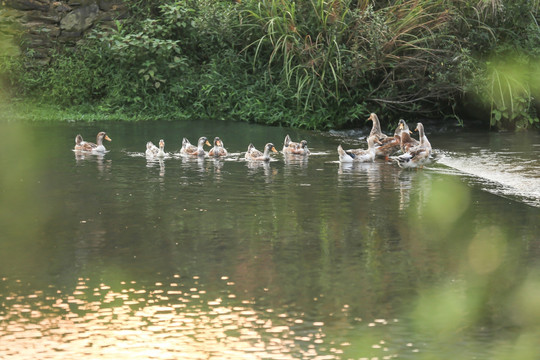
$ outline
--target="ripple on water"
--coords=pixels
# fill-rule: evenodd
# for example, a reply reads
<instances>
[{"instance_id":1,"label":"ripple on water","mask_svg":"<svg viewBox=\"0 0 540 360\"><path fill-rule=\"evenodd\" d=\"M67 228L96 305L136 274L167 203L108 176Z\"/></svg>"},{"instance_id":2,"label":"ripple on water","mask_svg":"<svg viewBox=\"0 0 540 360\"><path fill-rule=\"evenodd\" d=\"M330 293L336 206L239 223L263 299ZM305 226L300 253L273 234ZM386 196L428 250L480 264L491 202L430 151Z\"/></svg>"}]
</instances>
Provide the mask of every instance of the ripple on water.
<instances>
[{"instance_id":1,"label":"ripple on water","mask_svg":"<svg viewBox=\"0 0 540 360\"><path fill-rule=\"evenodd\" d=\"M222 290L220 296L212 295L190 279L191 284L183 283L178 276L171 283L159 282L145 289L132 282L124 282L118 288L105 284L90 286L85 279L80 279L75 290L68 294L58 290L46 295L41 291L24 296L14 293L4 299L6 313L0 311L0 358L13 357L19 359L61 359L81 357L99 359L209 359L338 359L348 343L338 344L326 343L323 321L308 321L298 314L282 313L278 314L271 309L257 310L252 301L231 299ZM226 288L234 288L234 283L225 275L222 279Z\"/></svg>"},{"instance_id":2,"label":"ripple on water","mask_svg":"<svg viewBox=\"0 0 540 360\"><path fill-rule=\"evenodd\" d=\"M287 308L275 309L258 303L252 299L240 300L236 295L235 282L225 275L219 278L220 290L208 291L198 276L185 279L176 275L144 286L134 281L123 281L115 285L79 278L73 291L60 290L51 285L47 291L36 291L26 295L24 285L2 278L0 283L8 295L0 295L0 358L29 359L69 359L79 357L97 359L334 359L352 358L387 359L412 356L420 350L410 333L410 328L397 319L348 317L349 305L344 305L340 315L323 319Z\"/></svg>"}]
</instances>

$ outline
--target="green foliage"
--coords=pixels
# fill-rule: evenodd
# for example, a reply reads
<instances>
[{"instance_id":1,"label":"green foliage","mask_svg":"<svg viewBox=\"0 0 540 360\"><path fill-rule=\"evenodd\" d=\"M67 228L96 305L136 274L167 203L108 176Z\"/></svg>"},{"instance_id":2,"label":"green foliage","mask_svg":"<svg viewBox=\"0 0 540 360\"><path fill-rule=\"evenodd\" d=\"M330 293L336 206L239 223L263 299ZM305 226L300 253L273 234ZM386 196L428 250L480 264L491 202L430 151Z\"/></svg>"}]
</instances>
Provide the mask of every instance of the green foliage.
<instances>
[{"instance_id":1,"label":"green foliage","mask_svg":"<svg viewBox=\"0 0 540 360\"><path fill-rule=\"evenodd\" d=\"M484 98L489 107L486 120L497 127L524 128L538 124L533 105L539 82L518 82L538 74L533 65L540 55L540 33L538 25L538 2L490 0L391 0L380 2L341 0L316 0L300 1L260 0L228 1L224 0L152 1L129 0L132 17L116 24L116 30L95 28L76 48L59 47L48 67L33 64L31 54L21 54L16 60L2 61L3 81L12 87L14 98L31 97L39 101L65 106L84 104L112 112L127 111L180 118L191 117L215 117L319 129L362 126L369 112L379 112L383 120L401 117L456 117L455 110L464 94L471 93ZM498 65L513 57L529 69L528 75L516 77L513 70Z\"/></svg>"},{"instance_id":2,"label":"green foliage","mask_svg":"<svg viewBox=\"0 0 540 360\"><path fill-rule=\"evenodd\" d=\"M537 64L540 57L540 28L538 24L538 2L532 2L521 0L510 2L494 1L488 2L477 2L475 6L469 8L474 10L476 22L470 21L469 25L467 41L477 44L473 54L477 60L476 65L476 73L469 81L467 90L475 94L488 109L490 126L501 129L525 129L539 124L534 104L537 92L538 69Z\"/></svg>"},{"instance_id":3,"label":"green foliage","mask_svg":"<svg viewBox=\"0 0 540 360\"><path fill-rule=\"evenodd\" d=\"M539 121L532 111L531 101L532 97L531 88L529 79L534 79L529 68L528 64L520 63L519 59L514 59L505 62L487 63L487 88L485 93L491 109L491 118L490 125L500 128L526 128L530 125Z\"/></svg>"}]
</instances>

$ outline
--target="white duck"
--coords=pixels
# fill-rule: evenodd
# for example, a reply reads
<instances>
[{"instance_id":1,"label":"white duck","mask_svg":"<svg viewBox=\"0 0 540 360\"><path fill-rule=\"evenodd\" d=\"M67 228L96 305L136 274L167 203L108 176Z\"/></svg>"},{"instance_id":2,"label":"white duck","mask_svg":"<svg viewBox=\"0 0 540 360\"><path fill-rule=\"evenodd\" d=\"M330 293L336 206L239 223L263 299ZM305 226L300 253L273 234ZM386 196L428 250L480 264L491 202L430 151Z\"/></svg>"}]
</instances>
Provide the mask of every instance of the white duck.
<instances>
[{"instance_id":1,"label":"white duck","mask_svg":"<svg viewBox=\"0 0 540 360\"><path fill-rule=\"evenodd\" d=\"M157 155L159 151L159 148L156 146L150 141L149 140L146 144L146 148L145 155L148 157L153 157Z\"/></svg>"},{"instance_id":2,"label":"white duck","mask_svg":"<svg viewBox=\"0 0 540 360\"><path fill-rule=\"evenodd\" d=\"M150 140L146 145L147 149L145 153L147 157L157 157L161 158L165 157L166 153L165 154L164 149L165 143L163 139L160 139L159 143L159 147L155 146Z\"/></svg>"},{"instance_id":3,"label":"white duck","mask_svg":"<svg viewBox=\"0 0 540 360\"><path fill-rule=\"evenodd\" d=\"M377 141L375 137L371 136L367 138L368 145L368 149L359 149L343 150L341 143L338 147L339 161L342 162L373 162L375 158L376 152L375 144Z\"/></svg>"}]
</instances>

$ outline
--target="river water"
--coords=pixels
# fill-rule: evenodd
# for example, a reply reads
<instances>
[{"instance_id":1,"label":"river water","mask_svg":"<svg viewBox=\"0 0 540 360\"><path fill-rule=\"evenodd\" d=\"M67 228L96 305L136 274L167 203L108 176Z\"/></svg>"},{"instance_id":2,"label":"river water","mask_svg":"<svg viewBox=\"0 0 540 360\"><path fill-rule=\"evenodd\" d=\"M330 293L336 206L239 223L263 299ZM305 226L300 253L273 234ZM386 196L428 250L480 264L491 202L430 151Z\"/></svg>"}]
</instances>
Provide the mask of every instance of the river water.
<instances>
[{"instance_id":1,"label":"river water","mask_svg":"<svg viewBox=\"0 0 540 360\"><path fill-rule=\"evenodd\" d=\"M0 359L315 359L540 358L540 133L427 133L438 160L420 170L405 170L381 159L369 164L339 165L336 147L341 143L345 147L366 147L362 134L313 132L240 123L207 121L199 122L0 124L3 139L0 210ZM312 152L308 159L287 159L276 153L268 164L249 164L242 159L249 142L261 150L266 142L273 142L280 151L286 133L295 141L306 139ZM211 140L219 135L231 155L223 160L191 160L178 155L183 136L193 143L203 134ZM105 156L75 154L72 150L77 132L91 142L102 129L112 138ZM165 139L165 160L148 160L144 155L145 143Z\"/></svg>"}]
</instances>

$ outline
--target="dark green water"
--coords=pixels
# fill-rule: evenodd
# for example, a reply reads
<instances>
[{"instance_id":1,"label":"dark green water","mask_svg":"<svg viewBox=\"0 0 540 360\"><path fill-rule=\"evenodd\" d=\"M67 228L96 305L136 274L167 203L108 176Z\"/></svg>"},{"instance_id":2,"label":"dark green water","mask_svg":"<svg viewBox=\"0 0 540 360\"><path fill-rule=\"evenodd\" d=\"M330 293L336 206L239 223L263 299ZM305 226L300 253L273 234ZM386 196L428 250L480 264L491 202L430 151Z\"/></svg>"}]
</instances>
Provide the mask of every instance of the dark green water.
<instances>
[{"instance_id":1,"label":"dark green water","mask_svg":"<svg viewBox=\"0 0 540 360\"><path fill-rule=\"evenodd\" d=\"M349 166L337 164L337 144L347 147L366 146L364 141L338 134L327 134L236 123L210 121L198 123L2 124L3 148L0 157L0 359L65 359L78 357L96 359L425 359L535 359L540 357L540 134L440 134L428 135L440 161L417 171L403 170L385 161ZM287 132L295 140L306 139L313 153L307 160L285 161L280 153L267 165L252 166L241 159L250 141L261 151L266 142L273 142L280 151ZM183 136L194 142L201 136L220 136L232 156L224 160L187 160L177 155ZM105 144L110 152L103 156L78 156L72 150L77 132L92 142L99 130L105 130L113 141ZM171 155L161 162L144 158L145 143L163 138Z\"/></svg>"}]
</instances>

